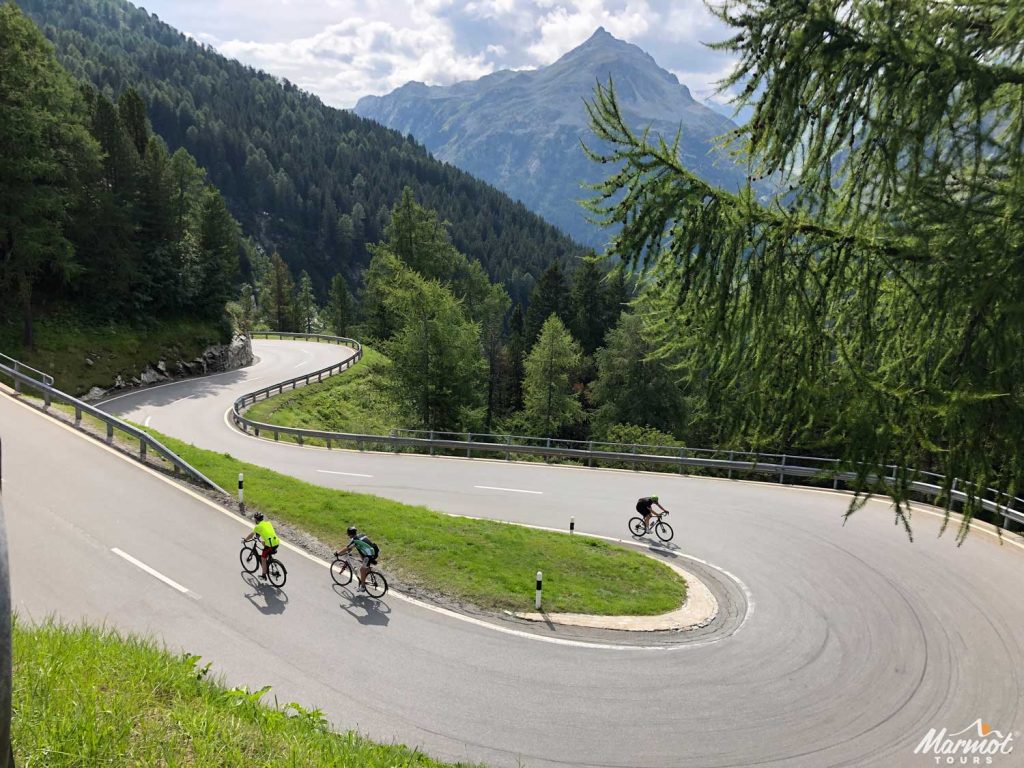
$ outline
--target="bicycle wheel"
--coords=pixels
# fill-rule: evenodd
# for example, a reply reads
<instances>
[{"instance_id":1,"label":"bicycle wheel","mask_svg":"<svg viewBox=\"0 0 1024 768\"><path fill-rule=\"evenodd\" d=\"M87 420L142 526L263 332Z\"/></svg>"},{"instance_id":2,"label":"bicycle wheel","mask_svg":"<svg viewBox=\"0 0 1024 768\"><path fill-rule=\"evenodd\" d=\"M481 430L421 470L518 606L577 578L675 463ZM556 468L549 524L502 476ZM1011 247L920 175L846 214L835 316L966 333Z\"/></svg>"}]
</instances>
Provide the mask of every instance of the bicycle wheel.
<instances>
[{"instance_id":1,"label":"bicycle wheel","mask_svg":"<svg viewBox=\"0 0 1024 768\"><path fill-rule=\"evenodd\" d=\"M367 593L371 596L377 598L382 598L388 589L387 581L383 575L375 571L370 571L367 575L365 585Z\"/></svg>"},{"instance_id":2,"label":"bicycle wheel","mask_svg":"<svg viewBox=\"0 0 1024 768\"><path fill-rule=\"evenodd\" d=\"M239 554L241 565L244 571L248 573L255 573L259 566L259 558L255 553L252 547L243 546Z\"/></svg>"},{"instance_id":3,"label":"bicycle wheel","mask_svg":"<svg viewBox=\"0 0 1024 768\"><path fill-rule=\"evenodd\" d=\"M331 575L334 582L339 586L346 586L351 582L353 576L351 567L348 561L339 558L333 561L330 568Z\"/></svg>"},{"instance_id":4,"label":"bicycle wheel","mask_svg":"<svg viewBox=\"0 0 1024 768\"><path fill-rule=\"evenodd\" d=\"M647 532L647 528L642 518L638 517L630 518L629 525L629 529L632 535L637 537L645 535Z\"/></svg>"},{"instance_id":5,"label":"bicycle wheel","mask_svg":"<svg viewBox=\"0 0 1024 768\"><path fill-rule=\"evenodd\" d=\"M674 537L674 532L670 524L662 521L659 521L655 526L654 530L657 536L661 541L666 542L670 541Z\"/></svg>"},{"instance_id":6,"label":"bicycle wheel","mask_svg":"<svg viewBox=\"0 0 1024 768\"><path fill-rule=\"evenodd\" d=\"M276 560L271 560L268 564L268 580L274 587L279 588L284 586L287 578L287 570L283 564Z\"/></svg>"}]
</instances>

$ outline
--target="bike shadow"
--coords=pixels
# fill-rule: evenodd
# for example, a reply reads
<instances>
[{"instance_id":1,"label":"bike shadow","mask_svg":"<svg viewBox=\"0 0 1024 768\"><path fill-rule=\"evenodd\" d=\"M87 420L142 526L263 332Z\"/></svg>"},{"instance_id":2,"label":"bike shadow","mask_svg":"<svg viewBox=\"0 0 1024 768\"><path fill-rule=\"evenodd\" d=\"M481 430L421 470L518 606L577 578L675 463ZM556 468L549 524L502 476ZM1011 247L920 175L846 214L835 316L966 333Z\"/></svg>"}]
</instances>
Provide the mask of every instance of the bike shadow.
<instances>
[{"instance_id":1,"label":"bike shadow","mask_svg":"<svg viewBox=\"0 0 1024 768\"><path fill-rule=\"evenodd\" d=\"M631 533L631 539L636 545L645 547L652 552L667 557L676 557L681 548L673 542L664 542L651 540L643 536L637 536Z\"/></svg>"},{"instance_id":2,"label":"bike shadow","mask_svg":"<svg viewBox=\"0 0 1024 768\"><path fill-rule=\"evenodd\" d=\"M288 596L284 591L269 584L263 582L255 575L242 570L241 574L242 579L254 592L244 594L245 598L264 615L278 615L283 613L288 603ZM261 602L256 598L263 598Z\"/></svg>"},{"instance_id":3,"label":"bike shadow","mask_svg":"<svg viewBox=\"0 0 1024 768\"><path fill-rule=\"evenodd\" d=\"M348 601L348 604L340 602L339 607L364 626L388 626L390 619L391 608L387 603L379 599L355 592L346 587L342 587L335 584L332 589L338 596Z\"/></svg>"}]
</instances>

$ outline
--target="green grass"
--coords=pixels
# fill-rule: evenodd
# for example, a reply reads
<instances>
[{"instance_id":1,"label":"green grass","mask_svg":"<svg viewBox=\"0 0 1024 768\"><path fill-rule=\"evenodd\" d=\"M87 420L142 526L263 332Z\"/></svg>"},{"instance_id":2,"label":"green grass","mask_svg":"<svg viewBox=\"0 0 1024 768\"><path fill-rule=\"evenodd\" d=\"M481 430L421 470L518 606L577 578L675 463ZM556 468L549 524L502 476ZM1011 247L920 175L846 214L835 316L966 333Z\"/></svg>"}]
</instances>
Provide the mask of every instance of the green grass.
<instances>
[{"instance_id":1,"label":"green grass","mask_svg":"<svg viewBox=\"0 0 1024 768\"><path fill-rule=\"evenodd\" d=\"M299 705L269 706L259 703L263 692L227 688L208 675L196 656L171 654L149 641L119 635L110 630L55 625L26 626L15 619L13 637L13 697L12 740L18 766L202 766L345 766L365 768L432 767L445 765L403 746L375 744L354 733L333 733L318 710L307 710Z\"/></svg>"},{"instance_id":2,"label":"green grass","mask_svg":"<svg viewBox=\"0 0 1024 768\"><path fill-rule=\"evenodd\" d=\"M363 434L388 434L392 428L402 425L406 420L399 406L387 396L388 389L384 381L390 360L378 352L364 346L364 354L360 362L347 371L330 379L281 394L255 404L245 413L248 418L262 422L299 428Z\"/></svg>"},{"instance_id":3,"label":"green grass","mask_svg":"<svg viewBox=\"0 0 1024 768\"><path fill-rule=\"evenodd\" d=\"M684 602L686 581L665 565L625 547L582 536L571 536L494 522L460 518L366 494L352 493L318 486L154 433L164 444L224 488L234 488L239 471L245 473L246 505L305 530L332 546L342 544L348 524L357 526L382 548L381 569L407 584L488 610L529 611L533 607L535 571L544 571L544 606L547 611L610 615L654 615L674 610Z\"/></svg>"},{"instance_id":4,"label":"green grass","mask_svg":"<svg viewBox=\"0 0 1024 768\"><path fill-rule=\"evenodd\" d=\"M209 346L222 342L220 325L215 322L188 320L169 320L147 328L108 324L88 324L67 313L38 318L35 326L36 348L33 352L21 346L21 326L17 323L0 323L0 351L54 376L57 388L74 395L84 394L92 387L110 388L119 373L127 380L158 361L193 360ZM90 367L87 359L94 361Z\"/></svg>"}]
</instances>

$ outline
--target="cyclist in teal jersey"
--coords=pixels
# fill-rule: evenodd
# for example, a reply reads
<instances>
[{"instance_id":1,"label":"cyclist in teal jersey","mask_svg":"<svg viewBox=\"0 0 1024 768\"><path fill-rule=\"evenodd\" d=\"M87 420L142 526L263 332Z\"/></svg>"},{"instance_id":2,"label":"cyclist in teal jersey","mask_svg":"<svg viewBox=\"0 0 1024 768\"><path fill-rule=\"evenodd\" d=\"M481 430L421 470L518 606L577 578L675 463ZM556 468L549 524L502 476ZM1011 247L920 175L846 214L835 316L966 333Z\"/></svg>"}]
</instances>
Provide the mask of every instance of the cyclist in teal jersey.
<instances>
[{"instance_id":1,"label":"cyclist in teal jersey","mask_svg":"<svg viewBox=\"0 0 1024 768\"><path fill-rule=\"evenodd\" d=\"M348 545L338 554L348 554L354 547L362 558L362 565L359 572L359 582L358 591L365 592L365 580L371 566L377 563L377 559L380 551L379 547L375 544L364 534L358 534L356 527L348 527L347 532L350 538Z\"/></svg>"}]
</instances>

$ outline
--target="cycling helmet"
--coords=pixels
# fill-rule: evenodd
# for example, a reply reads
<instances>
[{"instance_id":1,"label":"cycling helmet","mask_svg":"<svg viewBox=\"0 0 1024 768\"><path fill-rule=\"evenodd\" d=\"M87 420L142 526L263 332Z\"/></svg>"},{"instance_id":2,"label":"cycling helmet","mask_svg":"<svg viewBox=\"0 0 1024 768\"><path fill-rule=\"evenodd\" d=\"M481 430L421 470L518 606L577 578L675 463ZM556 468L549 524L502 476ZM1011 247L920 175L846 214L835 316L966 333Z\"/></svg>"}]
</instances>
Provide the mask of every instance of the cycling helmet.
<instances>
[{"instance_id":1,"label":"cycling helmet","mask_svg":"<svg viewBox=\"0 0 1024 768\"><path fill-rule=\"evenodd\" d=\"M256 512L253 517L254 521L258 523L264 520L264 516L261 512Z\"/></svg>"},{"instance_id":2,"label":"cycling helmet","mask_svg":"<svg viewBox=\"0 0 1024 768\"><path fill-rule=\"evenodd\" d=\"M357 531L356 527L350 526L347 530L347 534L351 537L352 537L356 536L357 532Z\"/></svg>"},{"instance_id":3,"label":"cycling helmet","mask_svg":"<svg viewBox=\"0 0 1024 768\"><path fill-rule=\"evenodd\" d=\"M654 495L650 496L650 498L653 502L657 502L659 501L659 497L657 495Z\"/></svg>"}]
</instances>

